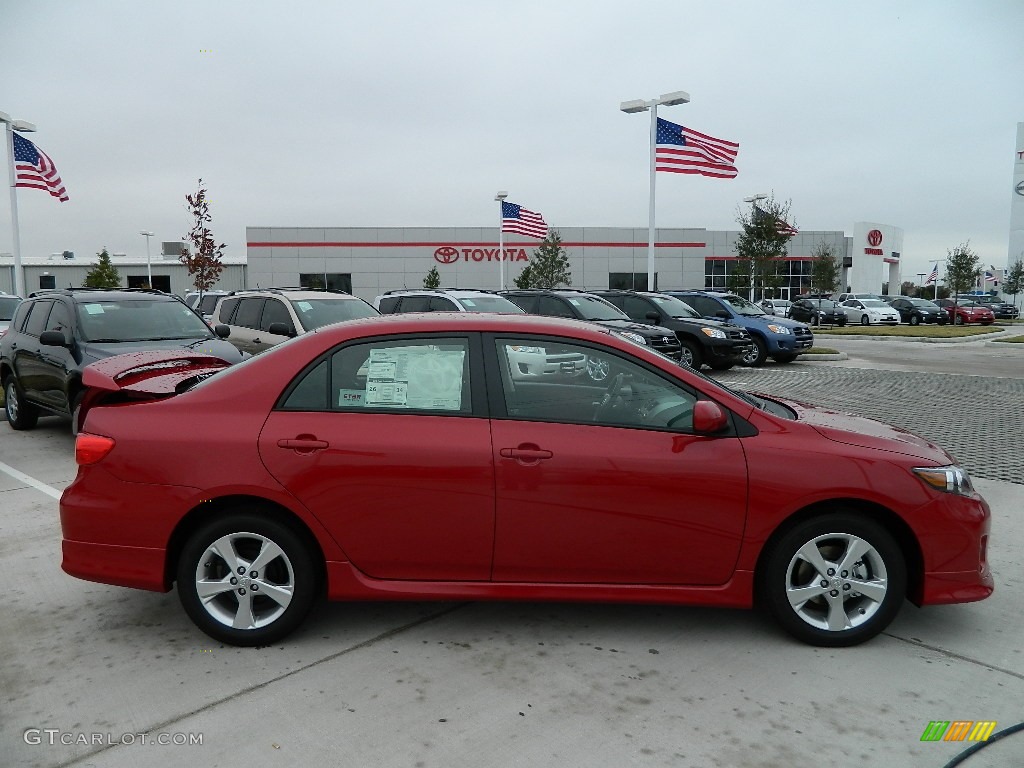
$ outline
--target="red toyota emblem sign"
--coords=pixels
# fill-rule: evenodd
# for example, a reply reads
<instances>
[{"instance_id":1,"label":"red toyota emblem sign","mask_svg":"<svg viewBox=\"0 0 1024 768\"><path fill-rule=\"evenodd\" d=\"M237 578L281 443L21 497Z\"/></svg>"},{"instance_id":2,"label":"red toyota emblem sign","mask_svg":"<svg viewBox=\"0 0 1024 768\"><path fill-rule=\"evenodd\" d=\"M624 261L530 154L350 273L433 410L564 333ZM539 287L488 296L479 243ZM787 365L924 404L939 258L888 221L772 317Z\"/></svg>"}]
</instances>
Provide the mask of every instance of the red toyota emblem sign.
<instances>
[{"instance_id":1,"label":"red toyota emblem sign","mask_svg":"<svg viewBox=\"0 0 1024 768\"><path fill-rule=\"evenodd\" d=\"M883 237L881 231L877 229L872 229L867 235L867 240L869 244L873 247L878 247L882 243Z\"/></svg>"},{"instance_id":2,"label":"red toyota emblem sign","mask_svg":"<svg viewBox=\"0 0 1024 768\"><path fill-rule=\"evenodd\" d=\"M443 246L436 249L434 253L434 257L437 262L444 264L449 264L455 262L458 258L458 251L456 248L449 246Z\"/></svg>"}]
</instances>

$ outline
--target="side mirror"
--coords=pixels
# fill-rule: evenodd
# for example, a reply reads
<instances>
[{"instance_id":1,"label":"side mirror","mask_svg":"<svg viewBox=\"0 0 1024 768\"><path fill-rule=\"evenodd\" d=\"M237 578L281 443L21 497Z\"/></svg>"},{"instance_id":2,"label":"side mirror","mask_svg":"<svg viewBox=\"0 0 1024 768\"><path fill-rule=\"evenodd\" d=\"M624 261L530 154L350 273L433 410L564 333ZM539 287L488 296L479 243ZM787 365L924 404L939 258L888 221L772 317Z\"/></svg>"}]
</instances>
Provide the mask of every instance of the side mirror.
<instances>
[{"instance_id":1,"label":"side mirror","mask_svg":"<svg viewBox=\"0 0 1024 768\"><path fill-rule=\"evenodd\" d=\"M295 332L288 324L281 322L274 322L276 323L271 323L267 330L268 333L275 335L293 337L297 334Z\"/></svg>"},{"instance_id":2,"label":"side mirror","mask_svg":"<svg viewBox=\"0 0 1024 768\"><path fill-rule=\"evenodd\" d=\"M728 312L724 310L718 310L712 318L713 319L730 319L730 316Z\"/></svg>"},{"instance_id":3,"label":"side mirror","mask_svg":"<svg viewBox=\"0 0 1024 768\"><path fill-rule=\"evenodd\" d=\"M225 324L218 324L214 327L214 331L217 336L222 339L227 339L230 335L230 327Z\"/></svg>"},{"instance_id":4,"label":"side mirror","mask_svg":"<svg viewBox=\"0 0 1024 768\"><path fill-rule=\"evenodd\" d=\"M709 400L700 400L695 403L693 413L693 431L698 434L714 434L723 431L728 425L728 420L726 414L718 404Z\"/></svg>"},{"instance_id":5,"label":"side mirror","mask_svg":"<svg viewBox=\"0 0 1024 768\"><path fill-rule=\"evenodd\" d=\"M657 323L660 319L660 314L654 311L648 311L645 316L646 320L651 321Z\"/></svg>"},{"instance_id":6,"label":"side mirror","mask_svg":"<svg viewBox=\"0 0 1024 768\"><path fill-rule=\"evenodd\" d=\"M69 342L63 332L51 330L49 331L44 331L40 336L40 343L44 346L61 347L65 347L69 346Z\"/></svg>"}]
</instances>

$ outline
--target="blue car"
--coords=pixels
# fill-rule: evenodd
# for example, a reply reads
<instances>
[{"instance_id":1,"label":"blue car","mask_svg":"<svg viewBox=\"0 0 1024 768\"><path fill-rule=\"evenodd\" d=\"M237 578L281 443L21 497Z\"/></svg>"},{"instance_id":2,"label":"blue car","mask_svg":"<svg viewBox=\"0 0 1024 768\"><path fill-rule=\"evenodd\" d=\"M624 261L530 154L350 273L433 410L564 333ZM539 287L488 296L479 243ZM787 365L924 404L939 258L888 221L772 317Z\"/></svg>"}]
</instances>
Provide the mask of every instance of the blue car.
<instances>
[{"instance_id":1,"label":"blue car","mask_svg":"<svg viewBox=\"0 0 1024 768\"><path fill-rule=\"evenodd\" d=\"M732 322L746 329L755 344L742 361L745 366L758 367L769 357L780 363L790 363L813 346L813 335L809 327L804 323L768 314L758 306L735 294L706 291L680 290L662 291L676 297L689 305L704 317Z\"/></svg>"}]
</instances>

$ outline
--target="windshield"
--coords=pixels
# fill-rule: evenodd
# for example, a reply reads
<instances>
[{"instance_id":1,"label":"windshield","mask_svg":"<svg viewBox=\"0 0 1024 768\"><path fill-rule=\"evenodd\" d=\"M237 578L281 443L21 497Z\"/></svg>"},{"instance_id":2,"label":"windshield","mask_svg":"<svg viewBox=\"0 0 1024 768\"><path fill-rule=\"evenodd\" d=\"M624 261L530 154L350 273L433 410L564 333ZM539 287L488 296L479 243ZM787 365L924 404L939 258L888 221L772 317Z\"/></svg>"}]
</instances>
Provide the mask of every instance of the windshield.
<instances>
[{"instance_id":1,"label":"windshield","mask_svg":"<svg viewBox=\"0 0 1024 768\"><path fill-rule=\"evenodd\" d=\"M466 311L508 314L525 314L524 310L504 297L498 296L475 296L473 297L464 297L456 299Z\"/></svg>"},{"instance_id":2,"label":"windshield","mask_svg":"<svg viewBox=\"0 0 1024 768\"><path fill-rule=\"evenodd\" d=\"M928 309L939 309L938 305L934 304L933 302L921 299L909 299L912 305L916 307Z\"/></svg>"},{"instance_id":3,"label":"windshield","mask_svg":"<svg viewBox=\"0 0 1024 768\"><path fill-rule=\"evenodd\" d=\"M581 314L584 319L591 320L619 320L628 319L627 315L617 308L602 299L592 296L572 296L566 298Z\"/></svg>"},{"instance_id":4,"label":"windshield","mask_svg":"<svg viewBox=\"0 0 1024 768\"><path fill-rule=\"evenodd\" d=\"M865 308L889 308L888 304L880 300L867 299L863 299L861 302Z\"/></svg>"},{"instance_id":5,"label":"windshield","mask_svg":"<svg viewBox=\"0 0 1024 768\"><path fill-rule=\"evenodd\" d=\"M85 340L95 342L117 342L183 339L209 339L217 338L199 316L182 302L175 300L160 300L123 299L119 300L99 300L78 303L76 309Z\"/></svg>"},{"instance_id":6,"label":"windshield","mask_svg":"<svg viewBox=\"0 0 1024 768\"><path fill-rule=\"evenodd\" d=\"M677 298L669 296L650 296L649 298L658 305L669 317L690 319L702 317L694 309L684 302Z\"/></svg>"},{"instance_id":7,"label":"windshield","mask_svg":"<svg viewBox=\"0 0 1024 768\"><path fill-rule=\"evenodd\" d=\"M360 299L338 298L315 298L311 299L294 300L290 302L303 327L306 331L332 324L349 320L375 316L381 314L370 305Z\"/></svg>"},{"instance_id":8,"label":"windshield","mask_svg":"<svg viewBox=\"0 0 1024 768\"><path fill-rule=\"evenodd\" d=\"M21 300L19 297L0 297L0 321L10 321L13 317L16 308Z\"/></svg>"},{"instance_id":9,"label":"windshield","mask_svg":"<svg viewBox=\"0 0 1024 768\"><path fill-rule=\"evenodd\" d=\"M833 310L838 306L836 302L828 299L810 299L808 300L813 308L827 310Z\"/></svg>"},{"instance_id":10,"label":"windshield","mask_svg":"<svg viewBox=\"0 0 1024 768\"><path fill-rule=\"evenodd\" d=\"M732 307L738 314L746 316L762 316L766 315L763 309L738 296L728 295L720 298Z\"/></svg>"}]
</instances>

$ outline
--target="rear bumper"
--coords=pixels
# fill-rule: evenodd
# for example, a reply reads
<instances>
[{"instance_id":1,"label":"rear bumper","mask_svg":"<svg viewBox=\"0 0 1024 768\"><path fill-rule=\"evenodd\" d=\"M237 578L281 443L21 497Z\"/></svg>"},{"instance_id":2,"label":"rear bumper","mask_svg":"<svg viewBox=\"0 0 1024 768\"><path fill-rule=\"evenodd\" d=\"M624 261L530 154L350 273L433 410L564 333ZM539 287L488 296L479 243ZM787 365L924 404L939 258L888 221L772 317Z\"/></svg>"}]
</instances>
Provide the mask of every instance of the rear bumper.
<instances>
[{"instance_id":1,"label":"rear bumper","mask_svg":"<svg viewBox=\"0 0 1024 768\"><path fill-rule=\"evenodd\" d=\"M152 591L167 592L170 588L164 577L164 566L165 550L74 541L65 539L62 543L63 558L62 569L71 576L90 581Z\"/></svg>"}]
</instances>

